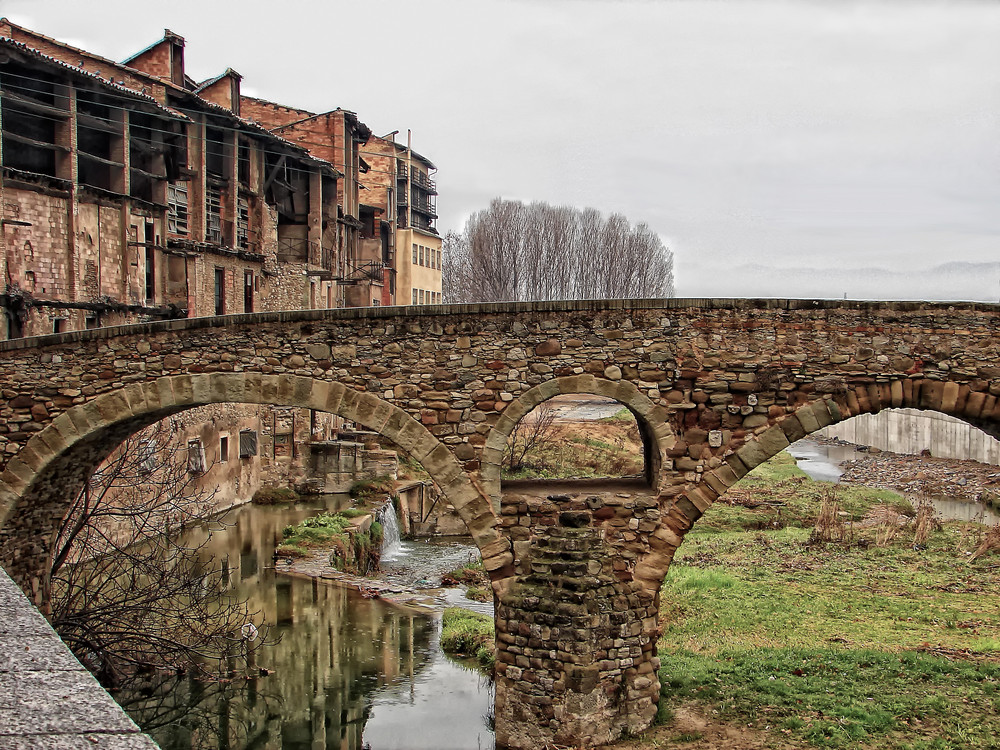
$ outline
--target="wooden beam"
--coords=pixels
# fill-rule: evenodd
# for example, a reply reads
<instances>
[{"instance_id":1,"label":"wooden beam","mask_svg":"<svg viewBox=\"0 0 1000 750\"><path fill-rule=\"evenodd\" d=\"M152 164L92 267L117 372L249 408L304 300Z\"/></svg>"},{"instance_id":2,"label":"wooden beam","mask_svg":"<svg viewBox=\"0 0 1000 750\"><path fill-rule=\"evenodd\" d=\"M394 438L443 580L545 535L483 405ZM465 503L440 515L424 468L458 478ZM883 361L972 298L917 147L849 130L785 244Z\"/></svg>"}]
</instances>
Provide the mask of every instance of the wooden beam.
<instances>
[{"instance_id":1,"label":"wooden beam","mask_svg":"<svg viewBox=\"0 0 1000 750\"><path fill-rule=\"evenodd\" d=\"M124 163L111 160L91 154L82 150L78 150L78 156L83 158L119 168L124 168Z\"/></svg>"},{"instance_id":2,"label":"wooden beam","mask_svg":"<svg viewBox=\"0 0 1000 750\"><path fill-rule=\"evenodd\" d=\"M3 138L34 147L65 152L72 150L68 147L44 141L40 141L24 136L8 131L3 131Z\"/></svg>"},{"instance_id":3,"label":"wooden beam","mask_svg":"<svg viewBox=\"0 0 1000 750\"><path fill-rule=\"evenodd\" d=\"M123 134L123 126L119 123L115 123L83 112L77 111L77 118L78 124L87 128L107 133L121 137Z\"/></svg>"},{"instance_id":4,"label":"wooden beam","mask_svg":"<svg viewBox=\"0 0 1000 750\"><path fill-rule=\"evenodd\" d=\"M282 154L275 166L265 181L263 188L264 192L276 178L279 171L284 166L286 159L286 155Z\"/></svg>"},{"instance_id":5,"label":"wooden beam","mask_svg":"<svg viewBox=\"0 0 1000 750\"><path fill-rule=\"evenodd\" d=\"M2 105L6 108L12 104L16 105L20 105L35 112L50 115L64 119L70 116L69 111L40 102L32 98L13 93L9 90L2 90L2 96L5 101Z\"/></svg>"}]
</instances>

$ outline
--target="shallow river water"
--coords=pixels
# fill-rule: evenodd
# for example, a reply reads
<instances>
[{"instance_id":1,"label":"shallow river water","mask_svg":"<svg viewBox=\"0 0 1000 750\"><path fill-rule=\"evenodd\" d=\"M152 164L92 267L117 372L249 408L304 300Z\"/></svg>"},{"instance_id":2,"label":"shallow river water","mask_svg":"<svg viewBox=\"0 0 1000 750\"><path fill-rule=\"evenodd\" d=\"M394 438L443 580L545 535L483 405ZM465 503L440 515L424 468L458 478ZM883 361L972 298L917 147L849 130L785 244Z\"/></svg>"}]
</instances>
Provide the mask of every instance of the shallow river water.
<instances>
[{"instance_id":1,"label":"shallow river water","mask_svg":"<svg viewBox=\"0 0 1000 750\"><path fill-rule=\"evenodd\" d=\"M388 750L475 750L494 747L491 728L492 688L477 670L447 658L439 648L440 617L437 613L415 611L360 596L355 590L334 583L288 575L274 570L273 551L284 527L326 508L245 506L230 513L223 524L188 531L192 543L206 542L201 554L213 557L229 572L232 593L249 598L252 608L260 610L279 643L262 649L255 667L274 671L258 679L208 684L188 677L155 678L145 695L118 695L132 716L166 750L200 748L311 750L322 748ZM406 542L393 564L400 579L408 575L404 564L408 553L435 561L466 560L473 547L460 544L440 545ZM343 506L344 498L331 498L325 507ZM420 578L435 574L419 571L408 574Z\"/></svg>"},{"instance_id":2,"label":"shallow river water","mask_svg":"<svg viewBox=\"0 0 1000 750\"><path fill-rule=\"evenodd\" d=\"M844 462L866 456L852 445L820 443L810 438L804 438L793 444L787 451L795 458L798 465L811 479L838 483L843 471L840 465ZM1000 523L1000 514L982 504L948 497L929 497L928 500L933 504L938 515L944 520L975 521L990 525Z\"/></svg>"}]
</instances>

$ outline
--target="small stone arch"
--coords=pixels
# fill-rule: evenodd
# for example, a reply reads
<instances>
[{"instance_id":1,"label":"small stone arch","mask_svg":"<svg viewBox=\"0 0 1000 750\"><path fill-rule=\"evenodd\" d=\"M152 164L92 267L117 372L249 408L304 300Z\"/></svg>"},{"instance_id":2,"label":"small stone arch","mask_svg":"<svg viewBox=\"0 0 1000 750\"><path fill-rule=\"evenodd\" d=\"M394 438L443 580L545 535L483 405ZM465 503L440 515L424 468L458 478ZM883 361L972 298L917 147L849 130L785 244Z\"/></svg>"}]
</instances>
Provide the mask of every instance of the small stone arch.
<instances>
[{"instance_id":1,"label":"small stone arch","mask_svg":"<svg viewBox=\"0 0 1000 750\"><path fill-rule=\"evenodd\" d=\"M363 393L337 383L300 376L244 373L209 373L167 376L108 392L62 413L34 437L11 459L0 479L0 559L9 573L32 595L37 605L44 605L48 595L48 559L58 524L69 507L70 497L81 488L94 469L123 438L167 416L206 404L232 402L309 408L338 414L392 440L422 464L464 521L480 549L487 569L493 572L510 564L509 544L498 533L496 517L487 498L477 489L450 450L425 428L404 411L370 393Z\"/></svg>"},{"instance_id":2,"label":"small stone arch","mask_svg":"<svg viewBox=\"0 0 1000 750\"><path fill-rule=\"evenodd\" d=\"M590 375L577 375L552 378L530 389L509 404L488 435L482 454L480 473L484 490L495 502L499 502L501 487L501 463L506 444L517 423L538 405L558 395L589 394L613 399L623 404L635 416L644 447L646 479L654 489L658 489L662 478L661 473L666 450L674 443L674 433L667 422L668 410L655 404L629 381L614 381Z\"/></svg>"}]
</instances>

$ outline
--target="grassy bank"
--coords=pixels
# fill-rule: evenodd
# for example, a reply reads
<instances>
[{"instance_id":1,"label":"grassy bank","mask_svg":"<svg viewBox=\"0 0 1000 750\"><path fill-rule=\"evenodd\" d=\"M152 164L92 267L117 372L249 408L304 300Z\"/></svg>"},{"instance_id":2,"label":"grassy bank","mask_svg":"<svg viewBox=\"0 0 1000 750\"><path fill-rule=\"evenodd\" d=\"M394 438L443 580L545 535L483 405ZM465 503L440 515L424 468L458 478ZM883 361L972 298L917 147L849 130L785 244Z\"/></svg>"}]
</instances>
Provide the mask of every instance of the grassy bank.
<instances>
[{"instance_id":1,"label":"grassy bank","mask_svg":"<svg viewBox=\"0 0 1000 750\"><path fill-rule=\"evenodd\" d=\"M903 527L887 535L885 525L863 522L878 505L887 503L909 511L893 493L813 482L804 477L789 457L782 457L737 485L736 504L717 503L683 543L662 590L660 672L665 707L693 704L718 721L765 732L776 747L997 748L1000 735L1000 568L996 556L966 562L982 539L983 527L951 522L915 546L912 529ZM811 528L823 499L837 502L845 539L838 543L817 542Z\"/></svg>"},{"instance_id":2,"label":"grassy bank","mask_svg":"<svg viewBox=\"0 0 1000 750\"><path fill-rule=\"evenodd\" d=\"M364 575L378 568L382 538L382 526L374 520L366 531L360 531L352 527L352 519L367 515L367 511L356 509L348 509L337 513L323 513L306 519L299 524L283 528L283 541L276 549L276 554L291 557L304 557L317 550L329 551L331 565L339 569Z\"/></svg>"},{"instance_id":3,"label":"grassy bank","mask_svg":"<svg viewBox=\"0 0 1000 750\"><path fill-rule=\"evenodd\" d=\"M492 619L484 615L461 608L453 607L445 610L442 617L441 647L445 652L454 656L476 658L481 666L491 671L494 663L494 628Z\"/></svg>"}]
</instances>

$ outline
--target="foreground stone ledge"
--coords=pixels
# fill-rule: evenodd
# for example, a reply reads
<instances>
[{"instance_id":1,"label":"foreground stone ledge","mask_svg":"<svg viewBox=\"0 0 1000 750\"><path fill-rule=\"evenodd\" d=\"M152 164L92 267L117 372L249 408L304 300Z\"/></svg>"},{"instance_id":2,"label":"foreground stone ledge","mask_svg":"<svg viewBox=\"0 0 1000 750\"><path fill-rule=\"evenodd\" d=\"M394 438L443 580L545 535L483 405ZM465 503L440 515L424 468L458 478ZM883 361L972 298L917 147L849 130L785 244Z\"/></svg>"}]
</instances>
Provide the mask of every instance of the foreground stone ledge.
<instances>
[{"instance_id":1,"label":"foreground stone ledge","mask_svg":"<svg viewBox=\"0 0 1000 750\"><path fill-rule=\"evenodd\" d=\"M110 750L156 750L157 745L140 730L87 670L80 663L4 571L0 568L0 747L4 750L79 750L96 748Z\"/></svg>"}]
</instances>

